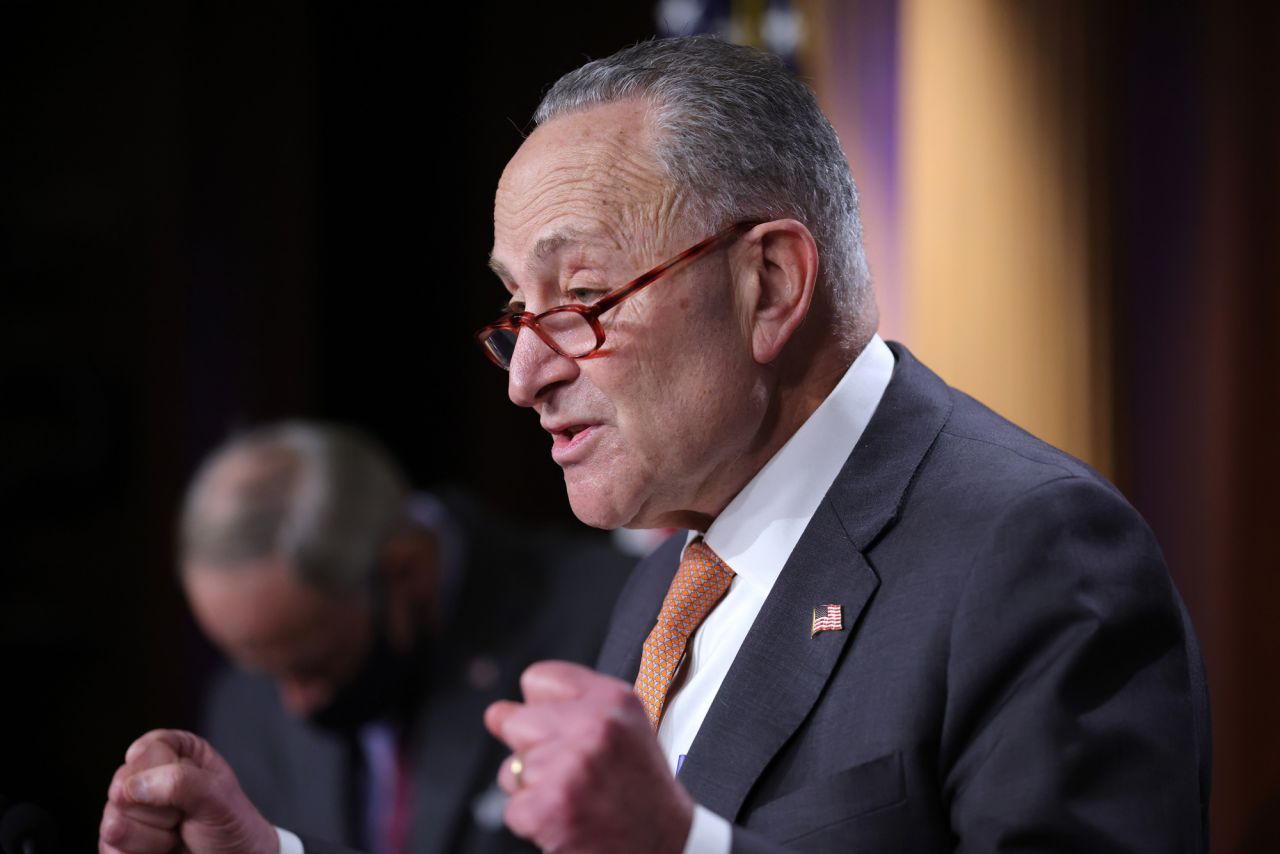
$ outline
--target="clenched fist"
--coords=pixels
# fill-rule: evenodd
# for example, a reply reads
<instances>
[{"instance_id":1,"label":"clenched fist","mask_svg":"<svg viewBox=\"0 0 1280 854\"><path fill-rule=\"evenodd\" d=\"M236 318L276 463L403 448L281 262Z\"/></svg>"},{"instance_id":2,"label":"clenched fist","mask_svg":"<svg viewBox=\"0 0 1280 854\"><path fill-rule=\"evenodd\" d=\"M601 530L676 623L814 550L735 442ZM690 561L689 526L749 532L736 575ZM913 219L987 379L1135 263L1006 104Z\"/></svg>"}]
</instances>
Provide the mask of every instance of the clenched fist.
<instances>
[{"instance_id":1,"label":"clenched fist","mask_svg":"<svg viewBox=\"0 0 1280 854\"><path fill-rule=\"evenodd\" d=\"M99 851L103 854L158 854L180 850L204 854L278 854L279 843L276 831L246 798L229 766L205 741L188 732L176 730L153 730L135 741L126 752L125 763L114 774L100 828Z\"/></svg>"},{"instance_id":2,"label":"clenched fist","mask_svg":"<svg viewBox=\"0 0 1280 854\"><path fill-rule=\"evenodd\" d=\"M520 681L525 703L501 701L490 706L485 715L486 727L516 753L500 769L499 785L511 795L503 817L511 831L550 852L680 852L688 834L695 808L691 797L672 776L639 701L628 684L567 662L541 662L528 667ZM519 774L513 773L512 762L518 759Z\"/></svg>"}]
</instances>

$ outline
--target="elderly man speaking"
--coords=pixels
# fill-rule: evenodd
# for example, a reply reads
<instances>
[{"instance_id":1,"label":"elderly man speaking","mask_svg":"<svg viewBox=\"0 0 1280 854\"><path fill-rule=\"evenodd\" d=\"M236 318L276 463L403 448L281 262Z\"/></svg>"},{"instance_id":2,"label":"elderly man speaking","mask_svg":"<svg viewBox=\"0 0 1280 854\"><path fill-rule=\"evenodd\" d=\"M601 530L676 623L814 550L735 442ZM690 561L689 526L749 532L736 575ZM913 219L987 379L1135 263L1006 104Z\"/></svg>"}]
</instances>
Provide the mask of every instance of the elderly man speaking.
<instances>
[{"instance_id":1,"label":"elderly man speaking","mask_svg":"<svg viewBox=\"0 0 1280 854\"><path fill-rule=\"evenodd\" d=\"M835 135L809 92L769 56L712 39L646 42L571 72L546 94L534 130L507 167L497 190L492 266L511 296L507 312L477 335L490 359L509 372L510 398L539 415L577 516L590 525L685 528L638 568L620 598L597 672L553 661L534 665L522 677L523 699L490 706L485 723L513 752L500 771L509 828L550 851L1195 851L1203 846L1208 788L1207 700L1196 642L1151 532L1116 490L1087 466L1037 440L944 383L900 345L882 342L861 245L856 190ZM159 731L136 742L112 789L103 844L123 850L160 850L180 838L192 851L272 850L297 840L271 828L246 804L209 748L188 735Z\"/></svg>"}]
</instances>

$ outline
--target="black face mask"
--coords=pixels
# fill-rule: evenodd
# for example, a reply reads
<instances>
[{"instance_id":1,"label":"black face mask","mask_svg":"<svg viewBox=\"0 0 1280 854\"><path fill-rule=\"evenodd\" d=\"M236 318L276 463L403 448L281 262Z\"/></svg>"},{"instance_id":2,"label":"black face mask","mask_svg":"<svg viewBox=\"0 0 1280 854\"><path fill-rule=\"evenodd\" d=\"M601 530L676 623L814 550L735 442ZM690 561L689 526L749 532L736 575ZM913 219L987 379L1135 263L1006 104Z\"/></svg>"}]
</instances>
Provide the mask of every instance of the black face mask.
<instances>
[{"instance_id":1,"label":"black face mask","mask_svg":"<svg viewBox=\"0 0 1280 854\"><path fill-rule=\"evenodd\" d=\"M423 667L427 666L427 644L422 640L406 651L399 651L392 648L381 625L376 625L371 648L351 679L339 688L327 703L307 716L308 722L340 734L351 735L362 726L372 721L387 718L404 720L411 714L418 698Z\"/></svg>"}]
</instances>

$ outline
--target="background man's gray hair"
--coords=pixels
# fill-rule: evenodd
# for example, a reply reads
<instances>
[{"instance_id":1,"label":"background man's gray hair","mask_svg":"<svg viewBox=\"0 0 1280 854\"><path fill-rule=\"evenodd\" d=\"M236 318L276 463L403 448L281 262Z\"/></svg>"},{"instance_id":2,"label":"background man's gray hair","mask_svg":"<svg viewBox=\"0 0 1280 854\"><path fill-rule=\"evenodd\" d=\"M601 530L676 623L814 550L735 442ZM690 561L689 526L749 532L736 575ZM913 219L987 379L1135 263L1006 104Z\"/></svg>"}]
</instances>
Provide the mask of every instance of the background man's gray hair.
<instances>
[{"instance_id":1,"label":"background man's gray hair","mask_svg":"<svg viewBox=\"0 0 1280 854\"><path fill-rule=\"evenodd\" d=\"M408 492L404 475L381 447L359 432L338 426L282 421L233 436L203 462L186 493L179 525L180 566L194 559L227 570L270 556L282 557L308 584L334 592L364 592L385 540L405 521Z\"/></svg>"},{"instance_id":2,"label":"background man's gray hair","mask_svg":"<svg viewBox=\"0 0 1280 854\"><path fill-rule=\"evenodd\" d=\"M818 243L820 255L820 293L827 292L837 327L862 344L875 328L876 312L862 241L857 192L837 136L808 87L793 77L778 58L757 50L702 36L642 42L565 74L545 95L533 118L538 125L563 114L613 102L637 99L649 103L658 139L656 153L674 186L685 190L682 200L707 232L736 220L794 218L807 226Z\"/></svg>"}]
</instances>

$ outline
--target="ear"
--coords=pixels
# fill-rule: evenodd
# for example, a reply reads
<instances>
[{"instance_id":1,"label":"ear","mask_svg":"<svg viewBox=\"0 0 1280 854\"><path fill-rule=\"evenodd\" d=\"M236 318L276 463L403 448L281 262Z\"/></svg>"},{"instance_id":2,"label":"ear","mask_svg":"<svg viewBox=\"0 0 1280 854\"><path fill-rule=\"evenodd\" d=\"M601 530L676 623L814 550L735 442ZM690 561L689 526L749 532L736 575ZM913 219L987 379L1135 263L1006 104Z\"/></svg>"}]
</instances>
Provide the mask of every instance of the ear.
<instances>
[{"instance_id":1,"label":"ear","mask_svg":"<svg viewBox=\"0 0 1280 854\"><path fill-rule=\"evenodd\" d=\"M754 251L748 255L754 287L748 289L746 309L754 360L760 364L769 364L776 360L807 315L815 290L818 271L818 253L816 241L807 227L795 220L787 219L767 222L753 228L746 236Z\"/></svg>"}]
</instances>

